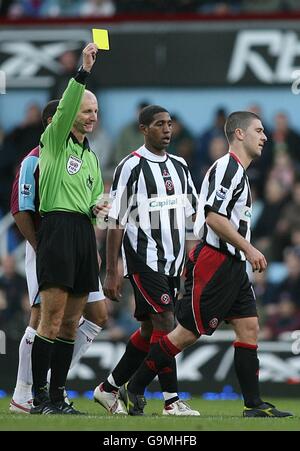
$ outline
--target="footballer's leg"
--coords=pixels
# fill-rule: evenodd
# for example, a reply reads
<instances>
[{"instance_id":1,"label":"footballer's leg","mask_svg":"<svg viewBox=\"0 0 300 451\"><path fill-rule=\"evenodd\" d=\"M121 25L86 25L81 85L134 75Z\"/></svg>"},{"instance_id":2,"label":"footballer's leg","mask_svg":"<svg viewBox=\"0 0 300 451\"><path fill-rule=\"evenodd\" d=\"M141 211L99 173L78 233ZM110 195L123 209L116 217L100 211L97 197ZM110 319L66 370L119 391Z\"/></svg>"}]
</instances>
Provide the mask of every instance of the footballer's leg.
<instances>
[{"instance_id":1,"label":"footballer's leg","mask_svg":"<svg viewBox=\"0 0 300 451\"><path fill-rule=\"evenodd\" d=\"M257 354L257 337L259 328L257 316L247 318L238 318L231 320L236 336L234 344L235 351L234 358L235 369L239 382L244 400L244 404L243 417L289 417L294 415L291 413L278 410L275 406L262 400L260 396L259 385L259 360Z\"/></svg>"},{"instance_id":2,"label":"footballer's leg","mask_svg":"<svg viewBox=\"0 0 300 451\"><path fill-rule=\"evenodd\" d=\"M40 315L40 311L39 304L32 306L31 311L29 324L21 340L19 348L19 360L16 384L12 398L10 403L9 410L14 413L22 413L29 414L32 406L32 379L31 356L32 347L39 321Z\"/></svg>"}]
</instances>

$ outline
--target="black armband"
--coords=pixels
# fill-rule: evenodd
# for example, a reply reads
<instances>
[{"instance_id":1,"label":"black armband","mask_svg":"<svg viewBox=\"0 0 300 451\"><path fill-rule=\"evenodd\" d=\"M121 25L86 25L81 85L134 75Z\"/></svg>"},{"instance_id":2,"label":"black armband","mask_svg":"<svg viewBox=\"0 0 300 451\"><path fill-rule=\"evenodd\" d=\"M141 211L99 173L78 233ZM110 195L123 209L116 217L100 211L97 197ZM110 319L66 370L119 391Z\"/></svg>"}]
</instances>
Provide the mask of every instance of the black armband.
<instances>
[{"instance_id":1,"label":"black armband","mask_svg":"<svg viewBox=\"0 0 300 451\"><path fill-rule=\"evenodd\" d=\"M78 70L78 71L74 78L78 83L85 85L88 77L90 74L91 73L83 69L83 66L81 66Z\"/></svg>"}]
</instances>

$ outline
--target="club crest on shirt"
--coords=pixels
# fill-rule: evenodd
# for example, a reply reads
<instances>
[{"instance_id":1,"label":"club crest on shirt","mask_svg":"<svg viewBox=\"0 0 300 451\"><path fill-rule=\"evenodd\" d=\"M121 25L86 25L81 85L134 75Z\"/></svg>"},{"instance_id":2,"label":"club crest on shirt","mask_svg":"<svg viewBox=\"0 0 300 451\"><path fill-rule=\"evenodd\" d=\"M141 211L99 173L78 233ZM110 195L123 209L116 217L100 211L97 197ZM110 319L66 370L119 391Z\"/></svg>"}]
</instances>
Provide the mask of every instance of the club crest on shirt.
<instances>
[{"instance_id":1,"label":"club crest on shirt","mask_svg":"<svg viewBox=\"0 0 300 451\"><path fill-rule=\"evenodd\" d=\"M71 175L78 173L82 165L82 160L75 156L71 155L68 160L67 165L67 172Z\"/></svg>"},{"instance_id":2,"label":"club crest on shirt","mask_svg":"<svg viewBox=\"0 0 300 451\"><path fill-rule=\"evenodd\" d=\"M219 322L217 318L214 318L210 320L209 323L209 327L214 329L218 326L218 322Z\"/></svg>"},{"instance_id":3,"label":"club crest on shirt","mask_svg":"<svg viewBox=\"0 0 300 451\"><path fill-rule=\"evenodd\" d=\"M227 195L228 189L222 186L220 186L218 190L216 192L216 196L218 200L225 200Z\"/></svg>"},{"instance_id":4,"label":"club crest on shirt","mask_svg":"<svg viewBox=\"0 0 300 451\"><path fill-rule=\"evenodd\" d=\"M162 295L161 298L160 297L162 303L165 304L169 304L171 302L171 298L170 298L169 294L166 293Z\"/></svg>"},{"instance_id":5,"label":"club crest on shirt","mask_svg":"<svg viewBox=\"0 0 300 451\"><path fill-rule=\"evenodd\" d=\"M172 181L173 180L167 180L166 179L165 184L167 191L173 191L174 189L174 185Z\"/></svg>"}]
</instances>

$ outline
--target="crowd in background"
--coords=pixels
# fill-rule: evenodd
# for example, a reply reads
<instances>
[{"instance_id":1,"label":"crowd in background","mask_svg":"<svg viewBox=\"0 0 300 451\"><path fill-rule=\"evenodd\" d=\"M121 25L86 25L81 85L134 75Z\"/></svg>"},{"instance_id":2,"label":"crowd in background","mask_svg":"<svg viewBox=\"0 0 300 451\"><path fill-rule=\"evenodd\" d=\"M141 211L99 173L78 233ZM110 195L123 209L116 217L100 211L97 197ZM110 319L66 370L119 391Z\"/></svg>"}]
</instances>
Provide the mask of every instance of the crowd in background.
<instances>
[{"instance_id":1,"label":"crowd in background","mask_svg":"<svg viewBox=\"0 0 300 451\"><path fill-rule=\"evenodd\" d=\"M273 339L290 330L300 329L300 134L290 126L288 115L282 111L276 111L273 124L265 124L268 141L264 148L262 157L252 164L248 170L252 189L253 200L252 237L253 244L263 252L268 259L269 265L267 272L252 274L263 326L261 332L262 338ZM213 122L207 130L199 130L199 136L194 136L178 114L171 114L173 119L173 138L169 148L169 152L183 157L188 162L198 192L205 173L212 163L228 151L223 129L228 111L222 105L216 110ZM12 181L17 167L24 154L38 143L42 130L39 106L32 104L28 108L22 123L7 133L2 132L0 142L0 215L5 215L9 210L9 200ZM10 254L0 262L0 329L8 330L11 335L15 337L22 333L29 314L29 306L25 281L17 271L14 257ZM121 131L114 142L100 124L91 136L90 142L100 161L105 179L106 192L109 192L112 174L115 167L123 157L127 155L129 149L137 149L144 141L137 124L137 114L148 102L144 100L137 105L136 115ZM132 319L133 300L132 291L126 280L124 280L124 295L121 304L109 303L110 318L106 332L103 336L116 340L124 339L138 326ZM105 230L97 230L98 247L102 258L102 277L105 270ZM10 231L9 249L11 252L22 239L15 228ZM257 105L249 105L244 108L260 114L264 123L263 113ZM187 241L188 249L193 245L194 241Z\"/></svg>"},{"instance_id":2,"label":"crowd in background","mask_svg":"<svg viewBox=\"0 0 300 451\"><path fill-rule=\"evenodd\" d=\"M252 275L262 324L261 337L267 339L276 339L286 332L300 328L300 134L290 126L288 114L284 111L275 111L272 124L265 124L262 105L245 105L245 109L256 112L263 121L268 139L261 158L252 164L248 170L253 195L252 240L254 245L264 253L269 263L266 273L256 273ZM210 1L206 0L91 0L87 1L51 0L0 0L0 15L12 18L22 17L89 16L111 16L117 13L142 12L152 11L220 13L300 10L300 2L296 0L267 0L263 2L255 0ZM170 111L173 121L173 137L168 151L184 158L189 165L198 193L205 173L212 163L228 151L223 129L228 112L225 104L216 109L212 123L206 130L200 129L196 136L182 120L179 112ZM0 220L8 213L12 182L18 165L25 154L38 144L42 130L40 105L30 104L22 121L14 129L6 131L0 126ZM0 260L0 330L5 330L11 338L20 339L27 324L29 313L26 282L17 269L15 258L12 253L23 239L14 226L9 232L8 255ZM99 158L104 176L106 192L109 192L113 170L123 157L143 144L143 137L138 128L137 119L140 109L149 104L149 99L142 99L137 106L136 115L119 133L116 139L112 139L99 123L89 139L91 146ZM128 280L123 280L123 300L119 303L108 303L110 318L105 332L101 337L117 340L126 339L138 325L132 318L133 296ZM58 76L49 94L50 99L59 98L77 67L78 59L75 53L69 51L62 55L60 62L65 71ZM98 247L102 260L102 280L105 270L105 230L97 230ZM188 249L195 243L189 240L187 244Z\"/></svg>"},{"instance_id":3,"label":"crowd in background","mask_svg":"<svg viewBox=\"0 0 300 451\"><path fill-rule=\"evenodd\" d=\"M36 18L61 17L111 17L116 14L129 13L171 13L197 13L223 15L230 14L241 14L283 12L287 12L300 11L300 5L298 0L221 0L84 0L0 0L0 15L12 18L32 17Z\"/></svg>"}]
</instances>

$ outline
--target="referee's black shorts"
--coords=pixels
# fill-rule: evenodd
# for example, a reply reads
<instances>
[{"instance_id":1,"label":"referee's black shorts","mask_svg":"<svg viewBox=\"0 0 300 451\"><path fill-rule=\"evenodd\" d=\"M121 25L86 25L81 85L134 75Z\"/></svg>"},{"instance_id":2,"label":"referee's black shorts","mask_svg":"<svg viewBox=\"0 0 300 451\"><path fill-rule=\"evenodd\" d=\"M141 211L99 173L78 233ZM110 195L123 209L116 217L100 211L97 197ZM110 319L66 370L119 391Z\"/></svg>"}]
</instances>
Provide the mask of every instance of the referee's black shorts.
<instances>
[{"instance_id":1,"label":"referee's black shorts","mask_svg":"<svg viewBox=\"0 0 300 451\"><path fill-rule=\"evenodd\" d=\"M225 254L214 248L204 243L200 243L194 247L190 253L186 268L185 292L183 298L176 303L176 316L178 321L182 326L191 331L197 336L204 335L212 335L220 323L225 320L229 321L236 318L255 317L257 316L256 302L254 292L246 271L246 265L245 261L239 261L235 257Z\"/></svg>"},{"instance_id":2,"label":"referee's black shorts","mask_svg":"<svg viewBox=\"0 0 300 451\"><path fill-rule=\"evenodd\" d=\"M44 216L41 221L41 225L38 233L37 256L37 277L40 290L45 286L64 287L68 289L71 293L79 295L99 290L99 268L97 256L97 249L94 229L90 220L85 214L58 211L49 213Z\"/></svg>"},{"instance_id":3,"label":"referee's black shorts","mask_svg":"<svg viewBox=\"0 0 300 451\"><path fill-rule=\"evenodd\" d=\"M134 290L135 298L135 311L134 315L137 320L142 321L149 319L151 314L158 314L167 311L174 312L175 304L177 298L180 281L180 277L171 277L154 271L150 269L148 272L135 273L130 275L129 277Z\"/></svg>"}]
</instances>

